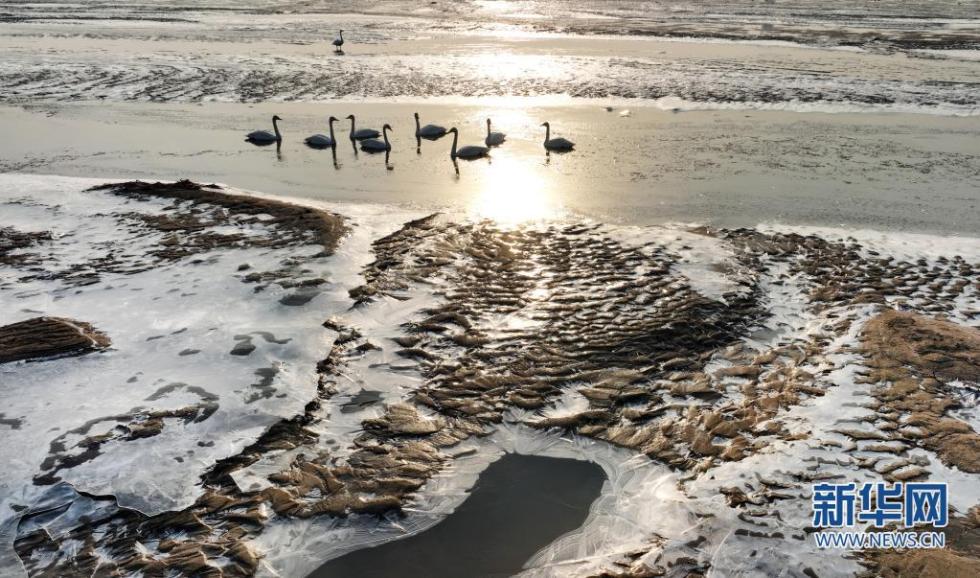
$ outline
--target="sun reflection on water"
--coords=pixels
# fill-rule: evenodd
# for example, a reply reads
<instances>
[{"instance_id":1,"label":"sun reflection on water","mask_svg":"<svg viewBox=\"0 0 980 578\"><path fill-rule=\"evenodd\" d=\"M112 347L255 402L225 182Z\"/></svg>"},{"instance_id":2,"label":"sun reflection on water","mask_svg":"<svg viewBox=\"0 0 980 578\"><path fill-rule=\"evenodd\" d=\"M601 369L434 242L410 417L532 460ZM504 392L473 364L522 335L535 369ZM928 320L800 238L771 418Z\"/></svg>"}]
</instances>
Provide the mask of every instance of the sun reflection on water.
<instances>
[{"instance_id":1,"label":"sun reflection on water","mask_svg":"<svg viewBox=\"0 0 980 578\"><path fill-rule=\"evenodd\" d=\"M531 222L553 220L558 219L562 213L562 207L548 181L540 172L540 166L527 159L504 157L493 159L492 169L484 180L480 183L470 207L470 213L477 218L492 220L503 226L513 226Z\"/></svg>"},{"instance_id":2,"label":"sun reflection on water","mask_svg":"<svg viewBox=\"0 0 980 578\"><path fill-rule=\"evenodd\" d=\"M507 133L507 142L491 150L489 159L482 159L462 169L464 182L469 180L472 194L466 209L472 218L488 219L505 228L535 222L560 220L565 214L562 197L555 188L554 172L541 161L540 150L532 142L540 123L520 99L503 97L495 99L492 103L471 116L474 123L463 128L461 139L467 143L481 144L486 134L486 118L493 119L493 130Z\"/></svg>"}]
</instances>

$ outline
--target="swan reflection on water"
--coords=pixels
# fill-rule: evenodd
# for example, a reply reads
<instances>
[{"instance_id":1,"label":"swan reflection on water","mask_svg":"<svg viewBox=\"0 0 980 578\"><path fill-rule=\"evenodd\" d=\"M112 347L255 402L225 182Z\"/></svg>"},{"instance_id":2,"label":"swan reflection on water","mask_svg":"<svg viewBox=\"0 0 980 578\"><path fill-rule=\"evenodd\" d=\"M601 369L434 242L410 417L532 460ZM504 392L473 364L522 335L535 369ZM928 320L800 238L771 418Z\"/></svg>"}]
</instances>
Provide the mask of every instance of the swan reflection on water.
<instances>
[{"instance_id":1,"label":"swan reflection on water","mask_svg":"<svg viewBox=\"0 0 980 578\"><path fill-rule=\"evenodd\" d=\"M284 157L282 150L282 141L281 140L277 141L259 142L248 141L253 145L257 147L263 148L272 146L274 143L275 147L277 161L283 161Z\"/></svg>"}]
</instances>

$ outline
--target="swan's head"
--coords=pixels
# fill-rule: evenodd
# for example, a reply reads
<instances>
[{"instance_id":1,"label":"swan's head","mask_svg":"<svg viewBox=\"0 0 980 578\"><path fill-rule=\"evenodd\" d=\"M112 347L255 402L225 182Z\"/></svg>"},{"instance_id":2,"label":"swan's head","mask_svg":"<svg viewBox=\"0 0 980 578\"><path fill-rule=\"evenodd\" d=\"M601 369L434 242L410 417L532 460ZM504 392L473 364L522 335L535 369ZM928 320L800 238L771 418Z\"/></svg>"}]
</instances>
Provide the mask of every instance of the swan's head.
<instances>
[{"instance_id":1,"label":"swan's head","mask_svg":"<svg viewBox=\"0 0 980 578\"><path fill-rule=\"evenodd\" d=\"M414 117L417 121L419 118L419 113L415 112L414 115Z\"/></svg>"},{"instance_id":2,"label":"swan's head","mask_svg":"<svg viewBox=\"0 0 980 578\"><path fill-rule=\"evenodd\" d=\"M273 121L278 121L283 120L278 115L274 115L273 117Z\"/></svg>"},{"instance_id":3,"label":"swan's head","mask_svg":"<svg viewBox=\"0 0 980 578\"><path fill-rule=\"evenodd\" d=\"M489 118L487 118L486 121L487 126L490 127L491 125L491 119Z\"/></svg>"},{"instance_id":4,"label":"swan's head","mask_svg":"<svg viewBox=\"0 0 980 578\"><path fill-rule=\"evenodd\" d=\"M549 122L545 122L540 125L540 126L545 127L550 127L550 123Z\"/></svg>"},{"instance_id":5,"label":"swan's head","mask_svg":"<svg viewBox=\"0 0 980 578\"><path fill-rule=\"evenodd\" d=\"M355 118L353 114L346 116L345 118L350 120L354 120L354 118Z\"/></svg>"},{"instance_id":6,"label":"swan's head","mask_svg":"<svg viewBox=\"0 0 980 578\"><path fill-rule=\"evenodd\" d=\"M384 124L383 126L383 130L393 130L389 124Z\"/></svg>"},{"instance_id":7,"label":"swan's head","mask_svg":"<svg viewBox=\"0 0 980 578\"><path fill-rule=\"evenodd\" d=\"M452 127L447 131L447 135L449 133L453 133L458 134L458 131L456 127Z\"/></svg>"},{"instance_id":8,"label":"swan's head","mask_svg":"<svg viewBox=\"0 0 980 578\"><path fill-rule=\"evenodd\" d=\"M330 122L337 122L340 120L333 116L330 116L328 120Z\"/></svg>"}]
</instances>

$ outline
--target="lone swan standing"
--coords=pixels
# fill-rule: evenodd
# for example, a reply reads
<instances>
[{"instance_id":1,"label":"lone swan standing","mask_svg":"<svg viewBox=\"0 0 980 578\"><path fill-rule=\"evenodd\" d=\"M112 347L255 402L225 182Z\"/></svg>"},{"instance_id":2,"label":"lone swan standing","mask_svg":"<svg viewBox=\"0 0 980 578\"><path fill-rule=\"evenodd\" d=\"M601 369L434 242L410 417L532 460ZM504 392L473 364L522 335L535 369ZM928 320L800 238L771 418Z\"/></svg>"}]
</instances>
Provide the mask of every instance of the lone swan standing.
<instances>
[{"instance_id":1,"label":"lone swan standing","mask_svg":"<svg viewBox=\"0 0 980 578\"><path fill-rule=\"evenodd\" d=\"M336 141L334 133L333 123L338 121L338 119L332 116L329 119L329 131L330 135L326 136L322 134L315 134L305 139L305 144L313 148L319 148L336 147Z\"/></svg>"},{"instance_id":2,"label":"lone swan standing","mask_svg":"<svg viewBox=\"0 0 980 578\"><path fill-rule=\"evenodd\" d=\"M448 132L453 134L453 141L450 155L452 159L460 158L468 160L487 156L489 152L489 148L480 146L472 145L464 146L457 150L458 138L458 130L454 127L448 130Z\"/></svg>"},{"instance_id":3,"label":"lone swan standing","mask_svg":"<svg viewBox=\"0 0 980 578\"><path fill-rule=\"evenodd\" d=\"M335 48L335 52L339 52L342 51L342 47L344 43L343 34L343 30L339 30L339 35L331 42Z\"/></svg>"},{"instance_id":4,"label":"lone swan standing","mask_svg":"<svg viewBox=\"0 0 980 578\"><path fill-rule=\"evenodd\" d=\"M544 142L544 148L549 151L564 152L570 151L574 149L575 144L567 139L561 137L557 137L553 139L550 136L550 122L544 122L541 126L546 127L546 134Z\"/></svg>"},{"instance_id":5,"label":"lone swan standing","mask_svg":"<svg viewBox=\"0 0 980 578\"><path fill-rule=\"evenodd\" d=\"M254 144L270 144L274 142L281 142L282 137L277 124L277 122L282 119L276 114L272 119L274 134L264 130L259 130L248 133L245 140Z\"/></svg>"}]
</instances>

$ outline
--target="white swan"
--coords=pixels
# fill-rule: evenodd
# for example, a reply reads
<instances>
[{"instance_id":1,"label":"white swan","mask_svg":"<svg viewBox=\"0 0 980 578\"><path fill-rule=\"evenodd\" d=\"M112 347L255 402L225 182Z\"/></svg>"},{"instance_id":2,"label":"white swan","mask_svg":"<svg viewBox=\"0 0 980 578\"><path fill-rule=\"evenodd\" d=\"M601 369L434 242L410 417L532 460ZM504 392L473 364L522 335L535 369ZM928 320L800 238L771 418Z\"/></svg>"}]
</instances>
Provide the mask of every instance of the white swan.
<instances>
[{"instance_id":1,"label":"white swan","mask_svg":"<svg viewBox=\"0 0 980 578\"><path fill-rule=\"evenodd\" d=\"M499 132L491 132L491 119L488 118L486 121L487 127L487 135L485 142L488 147L497 146L503 144L506 138L506 134Z\"/></svg>"},{"instance_id":2,"label":"white swan","mask_svg":"<svg viewBox=\"0 0 980 578\"><path fill-rule=\"evenodd\" d=\"M448 132L453 134L453 141L450 155L452 159L460 158L467 159L474 159L487 156L490 149L486 147L471 145L463 147L457 150L458 130L454 127L448 130Z\"/></svg>"},{"instance_id":3,"label":"white swan","mask_svg":"<svg viewBox=\"0 0 980 578\"><path fill-rule=\"evenodd\" d=\"M364 129L356 130L355 124L356 120L354 115L349 115L345 117L351 121L350 138L352 140L374 139L382 135L375 129Z\"/></svg>"},{"instance_id":4,"label":"white swan","mask_svg":"<svg viewBox=\"0 0 980 578\"><path fill-rule=\"evenodd\" d=\"M448 131L443 127L438 125L428 124L424 126L420 126L420 118L417 112L414 115L416 126L416 131L415 133L416 137L431 139L437 139L445 135Z\"/></svg>"},{"instance_id":5,"label":"white swan","mask_svg":"<svg viewBox=\"0 0 980 578\"><path fill-rule=\"evenodd\" d=\"M335 48L335 51L340 51L344 43L343 35L343 30L340 30L338 36L334 39L332 43Z\"/></svg>"},{"instance_id":6,"label":"white swan","mask_svg":"<svg viewBox=\"0 0 980 578\"><path fill-rule=\"evenodd\" d=\"M544 142L544 147L549 151L570 151L574 149L575 144L567 139L559 137L552 139L550 136L550 122L544 122L541 126L546 127L546 134Z\"/></svg>"},{"instance_id":7,"label":"white swan","mask_svg":"<svg viewBox=\"0 0 980 578\"><path fill-rule=\"evenodd\" d=\"M272 118L274 134L264 130L259 130L248 133L245 140L257 144L270 144L273 142L281 142L282 138L277 123L281 119L277 114Z\"/></svg>"},{"instance_id":8,"label":"white swan","mask_svg":"<svg viewBox=\"0 0 980 578\"><path fill-rule=\"evenodd\" d=\"M383 142L376 139L369 139L361 141L361 148L363 151L373 153L387 151L391 151L391 146L387 134L388 130L392 130L389 124L385 124L383 127Z\"/></svg>"},{"instance_id":9,"label":"white swan","mask_svg":"<svg viewBox=\"0 0 980 578\"><path fill-rule=\"evenodd\" d=\"M322 134L315 134L305 139L305 144L314 148L319 148L336 147L336 141L334 133L333 123L339 120L331 115L328 122L329 124L329 131L330 135L326 136Z\"/></svg>"}]
</instances>

